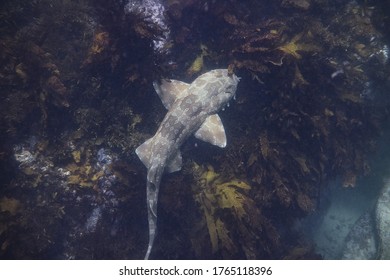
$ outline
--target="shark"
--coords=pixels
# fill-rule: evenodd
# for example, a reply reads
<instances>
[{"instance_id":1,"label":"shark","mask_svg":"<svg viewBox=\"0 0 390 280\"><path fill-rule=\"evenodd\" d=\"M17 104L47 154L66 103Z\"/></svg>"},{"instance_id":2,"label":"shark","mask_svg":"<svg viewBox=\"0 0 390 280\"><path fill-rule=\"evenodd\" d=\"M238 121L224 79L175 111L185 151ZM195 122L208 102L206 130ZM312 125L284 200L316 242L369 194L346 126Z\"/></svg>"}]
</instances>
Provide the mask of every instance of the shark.
<instances>
[{"instance_id":1,"label":"shark","mask_svg":"<svg viewBox=\"0 0 390 280\"><path fill-rule=\"evenodd\" d=\"M169 173L181 170L182 164L182 156L179 147L192 135L199 139L222 148L226 147L227 142L225 130L221 120L217 113L224 108L235 95L240 78L226 69L215 69L200 75L191 84L176 80L163 79L159 82L154 82L153 85L163 104L168 111L154 136L139 146L135 151L139 158L147 168L146 192L148 215L149 237L148 247L144 258L149 260L157 230L157 208L159 189L162 176L165 171Z\"/></svg>"}]
</instances>

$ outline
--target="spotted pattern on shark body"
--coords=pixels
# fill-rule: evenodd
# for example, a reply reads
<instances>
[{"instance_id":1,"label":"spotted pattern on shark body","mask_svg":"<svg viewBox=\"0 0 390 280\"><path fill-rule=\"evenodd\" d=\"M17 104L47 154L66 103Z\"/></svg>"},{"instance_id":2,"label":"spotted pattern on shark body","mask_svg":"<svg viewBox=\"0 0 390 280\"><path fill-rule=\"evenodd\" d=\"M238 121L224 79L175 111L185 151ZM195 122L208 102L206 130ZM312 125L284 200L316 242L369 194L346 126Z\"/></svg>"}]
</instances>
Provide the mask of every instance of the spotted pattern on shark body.
<instances>
[{"instance_id":1,"label":"spotted pattern on shark body","mask_svg":"<svg viewBox=\"0 0 390 280\"><path fill-rule=\"evenodd\" d=\"M225 106L228 102L235 94L239 80L239 78L233 74L229 74L227 69L216 69L208 72L200 76L190 84L174 80L162 80L161 83L153 83L155 90L161 99L163 104L168 111L154 136L146 141L136 149L137 155L147 168L147 200L149 231L149 242L145 258L148 259L151 253L156 233L157 223L157 209L158 195L161 178L164 172L171 172L180 171L182 164L182 158L180 150L181 146L187 138L194 134L199 139L220 147L225 147L227 142L224 128L221 119L216 113Z\"/></svg>"}]
</instances>

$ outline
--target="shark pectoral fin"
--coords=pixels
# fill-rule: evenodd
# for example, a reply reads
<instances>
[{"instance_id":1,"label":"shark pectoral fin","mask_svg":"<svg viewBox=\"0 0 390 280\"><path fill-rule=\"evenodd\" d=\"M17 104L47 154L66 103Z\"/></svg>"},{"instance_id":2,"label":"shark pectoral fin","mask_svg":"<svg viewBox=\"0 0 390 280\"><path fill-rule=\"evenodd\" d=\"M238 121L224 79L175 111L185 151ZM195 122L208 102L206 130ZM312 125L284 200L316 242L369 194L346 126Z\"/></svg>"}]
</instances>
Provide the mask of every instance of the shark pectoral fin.
<instances>
[{"instance_id":1,"label":"shark pectoral fin","mask_svg":"<svg viewBox=\"0 0 390 280\"><path fill-rule=\"evenodd\" d=\"M137 155L146 167L149 169L151 165L150 158L150 153L151 149L152 141L153 138L151 138L147 140L136 149L135 151Z\"/></svg>"},{"instance_id":2,"label":"shark pectoral fin","mask_svg":"<svg viewBox=\"0 0 390 280\"><path fill-rule=\"evenodd\" d=\"M156 82L152 82L155 90L159 96L165 108L169 110L172 105L175 101L176 99L184 97L187 93L187 89L190 85L186 83L176 80L164 80L166 79L162 80L160 84Z\"/></svg>"},{"instance_id":3,"label":"shark pectoral fin","mask_svg":"<svg viewBox=\"0 0 390 280\"><path fill-rule=\"evenodd\" d=\"M226 147L226 142L227 142L224 128L220 118L217 114L213 114L206 118L206 119L198 130L196 131L195 136L197 138L204 141L220 147L222 148Z\"/></svg>"},{"instance_id":4,"label":"shark pectoral fin","mask_svg":"<svg viewBox=\"0 0 390 280\"><path fill-rule=\"evenodd\" d=\"M175 172L181 170L182 164L182 157L180 151L179 151L171 158L166 167L166 171L170 173Z\"/></svg>"}]
</instances>

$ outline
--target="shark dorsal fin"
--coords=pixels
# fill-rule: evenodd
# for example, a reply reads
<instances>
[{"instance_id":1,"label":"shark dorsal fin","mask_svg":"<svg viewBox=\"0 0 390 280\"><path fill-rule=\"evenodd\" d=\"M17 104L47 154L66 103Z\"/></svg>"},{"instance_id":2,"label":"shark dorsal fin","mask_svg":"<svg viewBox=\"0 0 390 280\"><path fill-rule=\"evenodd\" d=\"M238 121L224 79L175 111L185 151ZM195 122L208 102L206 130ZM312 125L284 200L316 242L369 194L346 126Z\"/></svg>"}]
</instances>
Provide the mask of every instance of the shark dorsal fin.
<instances>
[{"instance_id":1,"label":"shark dorsal fin","mask_svg":"<svg viewBox=\"0 0 390 280\"><path fill-rule=\"evenodd\" d=\"M184 82L183 82L176 80L169 80L163 79L160 84L156 82L153 82L153 84L154 88L162 101L162 102L165 107L165 108L169 110L172 105L175 101L176 100L185 97L187 94L187 89L190 85Z\"/></svg>"},{"instance_id":2,"label":"shark dorsal fin","mask_svg":"<svg viewBox=\"0 0 390 280\"><path fill-rule=\"evenodd\" d=\"M180 150L178 150L176 154L174 154L168 162L167 166L166 167L166 171L170 173L178 171L180 171L182 167L182 156Z\"/></svg>"},{"instance_id":3,"label":"shark dorsal fin","mask_svg":"<svg viewBox=\"0 0 390 280\"><path fill-rule=\"evenodd\" d=\"M224 128L220 118L217 114L213 114L206 118L206 119L198 130L196 131L195 136L197 138L204 141L220 147L222 148L226 147L226 142L227 142Z\"/></svg>"}]
</instances>

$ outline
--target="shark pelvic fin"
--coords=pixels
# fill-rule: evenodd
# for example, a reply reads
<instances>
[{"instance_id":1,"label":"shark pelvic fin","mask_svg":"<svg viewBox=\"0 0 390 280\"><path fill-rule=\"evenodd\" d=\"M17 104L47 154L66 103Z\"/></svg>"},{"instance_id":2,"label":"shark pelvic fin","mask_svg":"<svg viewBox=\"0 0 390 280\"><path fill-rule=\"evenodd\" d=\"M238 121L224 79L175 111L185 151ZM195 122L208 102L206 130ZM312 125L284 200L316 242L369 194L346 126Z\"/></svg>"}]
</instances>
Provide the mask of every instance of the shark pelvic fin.
<instances>
[{"instance_id":1,"label":"shark pelvic fin","mask_svg":"<svg viewBox=\"0 0 390 280\"><path fill-rule=\"evenodd\" d=\"M170 173L178 171L180 171L182 166L182 157L179 149L176 154L172 157L171 158L168 163L166 167L166 171Z\"/></svg>"},{"instance_id":2,"label":"shark pelvic fin","mask_svg":"<svg viewBox=\"0 0 390 280\"><path fill-rule=\"evenodd\" d=\"M222 148L226 147L227 142L224 127L220 118L217 114L213 114L206 118L206 119L201 126L195 133L195 137L199 139L217 146Z\"/></svg>"},{"instance_id":3,"label":"shark pelvic fin","mask_svg":"<svg viewBox=\"0 0 390 280\"><path fill-rule=\"evenodd\" d=\"M190 85L184 82L183 82L176 80L168 80L164 79L160 82L162 83L153 82L153 85L155 90L159 96L165 108L169 110L172 105L177 99L185 97L187 94L187 89Z\"/></svg>"},{"instance_id":4,"label":"shark pelvic fin","mask_svg":"<svg viewBox=\"0 0 390 280\"><path fill-rule=\"evenodd\" d=\"M148 170L151 166L150 155L152 144L152 139L154 138L151 138L147 140L136 149L135 151L137 155L143 163L147 168Z\"/></svg>"}]
</instances>

